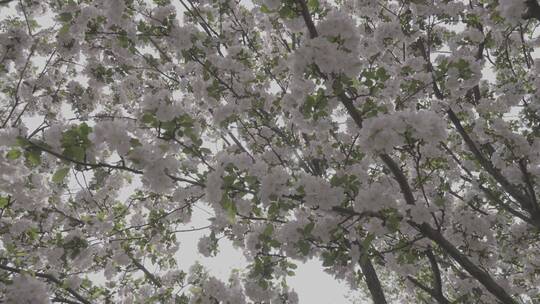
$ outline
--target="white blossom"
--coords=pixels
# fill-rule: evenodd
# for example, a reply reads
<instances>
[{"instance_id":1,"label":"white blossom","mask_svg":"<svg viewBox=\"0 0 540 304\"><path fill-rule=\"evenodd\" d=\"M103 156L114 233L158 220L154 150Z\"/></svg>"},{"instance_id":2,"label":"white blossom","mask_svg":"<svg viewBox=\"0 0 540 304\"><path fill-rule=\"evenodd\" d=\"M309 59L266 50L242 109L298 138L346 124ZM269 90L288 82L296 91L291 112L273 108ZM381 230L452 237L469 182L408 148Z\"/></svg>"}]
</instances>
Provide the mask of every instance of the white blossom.
<instances>
[{"instance_id":1,"label":"white blossom","mask_svg":"<svg viewBox=\"0 0 540 304\"><path fill-rule=\"evenodd\" d=\"M28 275L16 275L13 279L12 284L8 285L7 291L5 295L7 299L10 303L19 304L35 303L38 304L46 304L51 303L49 299L47 285L41 281Z\"/></svg>"}]
</instances>

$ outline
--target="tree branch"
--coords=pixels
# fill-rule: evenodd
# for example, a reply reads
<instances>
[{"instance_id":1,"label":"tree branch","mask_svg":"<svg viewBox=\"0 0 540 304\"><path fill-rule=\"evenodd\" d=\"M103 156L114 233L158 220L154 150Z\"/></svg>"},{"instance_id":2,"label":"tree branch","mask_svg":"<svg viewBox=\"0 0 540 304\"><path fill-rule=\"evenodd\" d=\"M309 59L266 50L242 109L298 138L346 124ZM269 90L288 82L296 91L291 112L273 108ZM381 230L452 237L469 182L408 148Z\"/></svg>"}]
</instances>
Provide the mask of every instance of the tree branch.
<instances>
[{"instance_id":1,"label":"tree branch","mask_svg":"<svg viewBox=\"0 0 540 304\"><path fill-rule=\"evenodd\" d=\"M442 290L442 284L441 273L438 264L434 255L431 249L430 249L426 251L426 254L431 265L432 273L433 271L434 283L434 291L440 296L444 298Z\"/></svg>"},{"instance_id":2,"label":"tree branch","mask_svg":"<svg viewBox=\"0 0 540 304\"><path fill-rule=\"evenodd\" d=\"M505 304L517 304L518 302L513 299L488 273L473 263L452 244L439 232L426 223L418 224L411 221L407 221L410 225L416 228L423 234L435 242L472 276L477 280L491 293L500 301Z\"/></svg>"},{"instance_id":3,"label":"tree branch","mask_svg":"<svg viewBox=\"0 0 540 304\"><path fill-rule=\"evenodd\" d=\"M474 277L489 291L504 304L518 304L500 285L498 285L489 274L477 266L472 262L447 240L443 236L440 232L434 229L427 223L418 224L411 220L407 222L433 241L449 253L451 257L455 260ZM399 167L389 155L385 154L378 155L391 171L399 185L402 193L407 204L411 205L415 205L415 200L411 189L405 176ZM300 6L302 11L302 15L310 33L310 37L314 38L318 36L317 32L310 15L306 3L302 0L296 0ZM361 117L356 119L358 112L354 106L349 107L344 103L349 113L353 118L358 127L362 128ZM434 84L434 89L439 98L443 97L435 81ZM423 42L419 44L423 47ZM343 104L343 99L340 100Z\"/></svg>"},{"instance_id":4,"label":"tree branch","mask_svg":"<svg viewBox=\"0 0 540 304\"><path fill-rule=\"evenodd\" d=\"M144 273L147 279L154 285L159 288L163 286L160 279L158 278L153 274L142 264L130 253L127 253L130 258L135 266Z\"/></svg>"},{"instance_id":5,"label":"tree branch","mask_svg":"<svg viewBox=\"0 0 540 304\"><path fill-rule=\"evenodd\" d=\"M507 192L519 202L522 208L530 213L532 218L540 218L540 214L535 210L533 202L525 195L505 178L482 153L477 147L475 143L465 130L456 114L454 113L452 109L448 109L447 114L450 120L461 136L469 149L473 154L480 164L482 168L488 172L503 188ZM433 81L433 88L435 95L438 99L444 99L444 95L438 86L435 80L434 70L428 53L424 45L422 38L418 38L417 44L427 64L427 70L431 73ZM480 60L482 56L485 42L483 41L479 46L475 59ZM477 103L480 98L479 88L477 84L471 91ZM537 6L538 6L537 0L532 0Z\"/></svg>"},{"instance_id":6,"label":"tree branch","mask_svg":"<svg viewBox=\"0 0 540 304\"><path fill-rule=\"evenodd\" d=\"M540 21L540 5L539 5L537 0L528 0L524 2L527 6L527 11L522 17L527 20L530 19L536 19Z\"/></svg>"},{"instance_id":7,"label":"tree branch","mask_svg":"<svg viewBox=\"0 0 540 304\"><path fill-rule=\"evenodd\" d=\"M501 186L507 192L519 202L523 209L529 211L533 216L534 212L531 203L528 198L504 177L483 154L477 147L475 143L465 130L456 114L454 113L452 109L448 109L447 112L449 118L465 142L470 151L471 151L480 164Z\"/></svg>"},{"instance_id":8,"label":"tree branch","mask_svg":"<svg viewBox=\"0 0 540 304\"><path fill-rule=\"evenodd\" d=\"M81 302L85 304L90 304L92 303L80 294L75 290L69 287L64 287L62 281L54 276L50 274L39 272L32 273L37 277L42 278L56 285L60 288L65 290L74 297ZM15 273L21 274L27 271L22 269L0 264L0 269Z\"/></svg>"},{"instance_id":9,"label":"tree branch","mask_svg":"<svg viewBox=\"0 0 540 304\"><path fill-rule=\"evenodd\" d=\"M523 175L523 178L529 192L529 195L531 199L531 206L535 213L533 216L538 212L538 203L533 185L534 183L531 179L531 174L528 172L527 167L526 160L523 158L519 160L519 166L521 171Z\"/></svg>"},{"instance_id":10,"label":"tree branch","mask_svg":"<svg viewBox=\"0 0 540 304\"><path fill-rule=\"evenodd\" d=\"M52 302L62 303L73 304L80 304L80 302L74 301L61 297L57 297L51 299Z\"/></svg>"},{"instance_id":11,"label":"tree branch","mask_svg":"<svg viewBox=\"0 0 540 304\"><path fill-rule=\"evenodd\" d=\"M33 56L34 52L34 47L32 47L30 52L28 56L27 57L25 64L22 70L21 71L13 96L15 100L15 103L11 109L7 117L3 123L1 127L1 128L5 128L7 124L14 114L14 113L16 109L20 104L19 98L18 96L23 79L27 69L31 62L31 57Z\"/></svg>"},{"instance_id":12,"label":"tree branch","mask_svg":"<svg viewBox=\"0 0 540 304\"><path fill-rule=\"evenodd\" d=\"M361 255L359 262L362 272L365 278L366 283L370 292L374 304L386 304L387 302L381 284L379 280L375 269L368 254L367 249L363 247L360 243L356 241L355 244L359 247Z\"/></svg>"},{"instance_id":13,"label":"tree branch","mask_svg":"<svg viewBox=\"0 0 540 304\"><path fill-rule=\"evenodd\" d=\"M66 156L62 154L51 150L44 146L40 145L28 140L27 142L32 146L42 151L52 155L60 159L79 165L92 168L107 168L111 169L122 170L130 172L137 174L143 174L144 172L140 170L121 165L113 165L106 163L90 163L82 161L77 160ZM204 188L205 186L203 183L179 177L173 175L167 174L168 177L176 181L185 182L194 185L199 186Z\"/></svg>"},{"instance_id":14,"label":"tree branch","mask_svg":"<svg viewBox=\"0 0 540 304\"><path fill-rule=\"evenodd\" d=\"M450 304L451 302L443 296L438 294L435 290L428 287L423 284L414 277L409 275L407 278L410 281L416 286L418 287L427 293L433 298L440 304Z\"/></svg>"},{"instance_id":15,"label":"tree branch","mask_svg":"<svg viewBox=\"0 0 540 304\"><path fill-rule=\"evenodd\" d=\"M300 6L301 13L304 20L308 29L309 33L311 39L318 37L318 33L315 26L310 13L307 5L305 1L306 0L296 0L298 5Z\"/></svg>"}]
</instances>

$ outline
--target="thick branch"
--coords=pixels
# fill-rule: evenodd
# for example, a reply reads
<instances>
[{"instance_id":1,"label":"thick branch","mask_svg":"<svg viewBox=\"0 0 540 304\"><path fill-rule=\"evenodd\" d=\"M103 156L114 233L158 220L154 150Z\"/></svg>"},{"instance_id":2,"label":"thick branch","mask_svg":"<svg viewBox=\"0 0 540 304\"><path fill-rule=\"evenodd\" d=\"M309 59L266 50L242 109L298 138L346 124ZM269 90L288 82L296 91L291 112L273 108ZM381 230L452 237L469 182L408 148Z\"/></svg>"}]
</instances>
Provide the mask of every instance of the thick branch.
<instances>
[{"instance_id":1,"label":"thick branch","mask_svg":"<svg viewBox=\"0 0 540 304\"><path fill-rule=\"evenodd\" d=\"M380 154L379 156L385 164L390 170L394 176L399 185L404 197L407 204L411 205L415 205L415 199L411 190L408 184L407 178L394 160L387 154Z\"/></svg>"},{"instance_id":2,"label":"thick branch","mask_svg":"<svg viewBox=\"0 0 540 304\"><path fill-rule=\"evenodd\" d=\"M135 266L144 273L147 278L151 283L157 287L162 287L162 284L160 280L153 274L142 264L130 253L128 253L128 255L132 261Z\"/></svg>"},{"instance_id":3,"label":"thick branch","mask_svg":"<svg viewBox=\"0 0 540 304\"><path fill-rule=\"evenodd\" d=\"M526 183L530 198L531 198L532 209L536 212L538 212L538 202L536 196L536 194L534 188L534 183L529 172L528 173L527 167L526 160L522 158L522 159L519 160L519 166L521 171L522 171L524 182ZM533 214L533 218L535 214Z\"/></svg>"},{"instance_id":4,"label":"thick branch","mask_svg":"<svg viewBox=\"0 0 540 304\"><path fill-rule=\"evenodd\" d=\"M355 242L359 248L361 253L361 258L359 259L359 263L367 285L374 303L375 304L386 304L387 302L381 284L379 280L375 269L367 252L367 249L362 246L359 242Z\"/></svg>"},{"instance_id":5,"label":"thick branch","mask_svg":"<svg viewBox=\"0 0 540 304\"><path fill-rule=\"evenodd\" d=\"M372 263L368 256L364 256L360 259L359 263L365 278L366 283L370 292L372 298L375 304L387 304L384 293L377 275ZM338 96L357 125L362 125L362 119L360 114L356 109L351 99L350 100L342 90L338 90L339 92ZM310 38L316 38L318 35L317 31L310 14L306 2L303 0L297 0L301 10L302 15L310 33ZM363 256L368 254L367 253L360 243L356 242Z\"/></svg>"},{"instance_id":6,"label":"thick branch","mask_svg":"<svg viewBox=\"0 0 540 304\"><path fill-rule=\"evenodd\" d=\"M60 297L56 297L51 299L52 302L62 303L73 304L80 304L80 302L70 300L65 298Z\"/></svg>"},{"instance_id":7,"label":"thick branch","mask_svg":"<svg viewBox=\"0 0 540 304\"><path fill-rule=\"evenodd\" d=\"M523 16L524 19L536 19L540 21L540 5L539 5L537 0L528 0L524 3L527 5L527 11Z\"/></svg>"},{"instance_id":8,"label":"thick branch","mask_svg":"<svg viewBox=\"0 0 540 304\"><path fill-rule=\"evenodd\" d=\"M413 284L421 289L427 293L432 297L440 304L450 304L451 302L443 296L437 293L435 290L428 287L423 284L414 277L409 275L407 277Z\"/></svg>"},{"instance_id":9,"label":"thick branch","mask_svg":"<svg viewBox=\"0 0 540 304\"><path fill-rule=\"evenodd\" d=\"M442 284L441 273L438 264L434 255L431 249L430 249L426 251L426 254L429 260L433 274L434 280L434 286L433 288L436 293L444 298L442 290Z\"/></svg>"},{"instance_id":10,"label":"thick branch","mask_svg":"<svg viewBox=\"0 0 540 304\"><path fill-rule=\"evenodd\" d=\"M357 126L361 127L363 123L363 120L361 115L354 105L352 100L343 92L341 92L337 94L337 95L339 99L346 109L348 113L351 117Z\"/></svg>"},{"instance_id":11,"label":"thick branch","mask_svg":"<svg viewBox=\"0 0 540 304\"><path fill-rule=\"evenodd\" d=\"M305 1L306 0L296 0L298 4L300 7L301 13L304 20L308 29L310 36L311 39L318 37L318 33L315 26L310 13L307 5Z\"/></svg>"},{"instance_id":12,"label":"thick branch","mask_svg":"<svg viewBox=\"0 0 540 304\"><path fill-rule=\"evenodd\" d=\"M489 274L477 266L472 262L463 254L438 231L434 229L427 223L418 224L409 219L408 223L419 230L423 234L437 244L455 260L470 274L481 283L481 284L504 304L517 304L514 300L501 286L497 284ZM394 174L394 177L398 182L404 195L407 204L414 205L415 203L411 189L403 174Z\"/></svg>"},{"instance_id":13,"label":"thick branch","mask_svg":"<svg viewBox=\"0 0 540 304\"><path fill-rule=\"evenodd\" d=\"M500 301L505 304L518 304L499 284L498 285L488 273L473 263L452 244L439 232L431 227L429 224L425 223L419 225L411 221L407 221L410 225L416 228L423 234L435 242L471 275L477 280Z\"/></svg>"}]
</instances>

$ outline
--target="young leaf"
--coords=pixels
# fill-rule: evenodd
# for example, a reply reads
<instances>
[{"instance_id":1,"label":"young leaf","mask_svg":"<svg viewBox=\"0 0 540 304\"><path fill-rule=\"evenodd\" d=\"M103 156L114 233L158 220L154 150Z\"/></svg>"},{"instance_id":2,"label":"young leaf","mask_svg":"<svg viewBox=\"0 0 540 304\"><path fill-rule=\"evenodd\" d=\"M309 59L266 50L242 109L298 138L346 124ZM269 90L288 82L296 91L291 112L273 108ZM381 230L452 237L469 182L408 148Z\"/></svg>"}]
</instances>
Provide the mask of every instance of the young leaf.
<instances>
[{"instance_id":1,"label":"young leaf","mask_svg":"<svg viewBox=\"0 0 540 304\"><path fill-rule=\"evenodd\" d=\"M6 156L8 159L13 160L19 158L22 154L23 153L19 150L17 149L13 149L9 151Z\"/></svg>"},{"instance_id":2,"label":"young leaf","mask_svg":"<svg viewBox=\"0 0 540 304\"><path fill-rule=\"evenodd\" d=\"M55 183L59 184L63 183L64 180L66 176L69 172L69 167L65 167L56 171L52 177L52 181Z\"/></svg>"}]
</instances>

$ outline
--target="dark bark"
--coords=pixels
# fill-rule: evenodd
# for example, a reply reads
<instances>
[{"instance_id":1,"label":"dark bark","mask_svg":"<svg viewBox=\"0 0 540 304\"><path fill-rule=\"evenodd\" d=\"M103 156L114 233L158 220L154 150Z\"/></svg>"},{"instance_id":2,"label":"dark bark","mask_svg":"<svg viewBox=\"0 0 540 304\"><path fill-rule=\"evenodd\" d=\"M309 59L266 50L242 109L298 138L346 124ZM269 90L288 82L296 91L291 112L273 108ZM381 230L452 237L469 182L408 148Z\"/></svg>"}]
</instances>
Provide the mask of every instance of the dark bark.
<instances>
[{"instance_id":1,"label":"dark bark","mask_svg":"<svg viewBox=\"0 0 540 304\"><path fill-rule=\"evenodd\" d=\"M361 244L357 243L359 247L362 257L358 260L367 285L371 295L374 304L387 304L385 297L385 295L375 269L373 265L366 249Z\"/></svg>"},{"instance_id":2,"label":"dark bark","mask_svg":"<svg viewBox=\"0 0 540 304\"><path fill-rule=\"evenodd\" d=\"M409 224L410 224L418 229L423 234L435 242L462 267L479 282L493 295L500 301L505 304L518 304L500 285L496 283L490 275L472 262L452 244L439 232L431 227L429 224L425 223L419 225L409 220Z\"/></svg>"},{"instance_id":3,"label":"dark bark","mask_svg":"<svg viewBox=\"0 0 540 304\"><path fill-rule=\"evenodd\" d=\"M539 5L537 0L528 0L525 2L527 6L527 11L523 16L524 19L536 19L540 21L540 5Z\"/></svg>"},{"instance_id":4,"label":"dark bark","mask_svg":"<svg viewBox=\"0 0 540 304\"><path fill-rule=\"evenodd\" d=\"M435 290L428 287L423 284L415 278L411 276L409 276L406 278L413 283L413 284L421 289L427 293L440 304L450 304L451 302L442 295L437 293Z\"/></svg>"}]
</instances>

